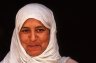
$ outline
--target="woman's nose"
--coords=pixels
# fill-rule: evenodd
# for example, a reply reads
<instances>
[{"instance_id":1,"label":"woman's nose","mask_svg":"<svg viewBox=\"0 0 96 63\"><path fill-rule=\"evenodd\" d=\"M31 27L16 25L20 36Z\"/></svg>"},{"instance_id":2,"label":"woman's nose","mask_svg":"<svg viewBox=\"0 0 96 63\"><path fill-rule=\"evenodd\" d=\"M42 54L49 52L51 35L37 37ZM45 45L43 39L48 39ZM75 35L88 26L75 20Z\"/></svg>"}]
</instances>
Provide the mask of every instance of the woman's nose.
<instances>
[{"instance_id":1,"label":"woman's nose","mask_svg":"<svg viewBox=\"0 0 96 63\"><path fill-rule=\"evenodd\" d=\"M36 41L37 37L35 32L32 32L31 35L31 40L32 42Z\"/></svg>"}]
</instances>

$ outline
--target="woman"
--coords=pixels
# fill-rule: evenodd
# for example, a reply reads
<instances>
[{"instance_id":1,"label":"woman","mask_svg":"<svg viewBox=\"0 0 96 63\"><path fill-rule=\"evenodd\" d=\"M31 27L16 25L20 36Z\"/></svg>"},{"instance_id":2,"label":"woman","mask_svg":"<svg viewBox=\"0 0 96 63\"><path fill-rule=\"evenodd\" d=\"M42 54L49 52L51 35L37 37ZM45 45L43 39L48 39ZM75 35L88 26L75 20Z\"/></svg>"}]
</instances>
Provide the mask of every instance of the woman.
<instances>
[{"instance_id":1,"label":"woman","mask_svg":"<svg viewBox=\"0 0 96 63\"><path fill-rule=\"evenodd\" d=\"M32 4L28 4L21 8L18 12L16 16L16 20L14 32L13 33L11 45L10 52L9 52L1 63L78 63L72 59L68 57L61 57L59 53L57 41L56 36L56 25L53 14L51 10L45 6L41 4L35 3L30 3Z\"/></svg>"}]
</instances>

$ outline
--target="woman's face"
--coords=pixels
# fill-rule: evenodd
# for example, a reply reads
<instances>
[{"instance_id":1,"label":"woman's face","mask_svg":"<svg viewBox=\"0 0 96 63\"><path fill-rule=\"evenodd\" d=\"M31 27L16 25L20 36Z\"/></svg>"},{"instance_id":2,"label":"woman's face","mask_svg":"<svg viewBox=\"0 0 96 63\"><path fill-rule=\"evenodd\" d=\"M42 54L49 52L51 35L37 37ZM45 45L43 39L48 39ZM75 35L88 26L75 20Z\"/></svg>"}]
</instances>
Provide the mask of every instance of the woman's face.
<instances>
[{"instance_id":1,"label":"woman's face","mask_svg":"<svg viewBox=\"0 0 96 63\"><path fill-rule=\"evenodd\" d=\"M31 56L35 56L39 55L43 52L44 52L47 47L49 42L50 30L43 25L39 20L33 19L29 18L31 19L26 20L21 29L19 33L20 40L22 45L27 53L28 54Z\"/></svg>"}]
</instances>

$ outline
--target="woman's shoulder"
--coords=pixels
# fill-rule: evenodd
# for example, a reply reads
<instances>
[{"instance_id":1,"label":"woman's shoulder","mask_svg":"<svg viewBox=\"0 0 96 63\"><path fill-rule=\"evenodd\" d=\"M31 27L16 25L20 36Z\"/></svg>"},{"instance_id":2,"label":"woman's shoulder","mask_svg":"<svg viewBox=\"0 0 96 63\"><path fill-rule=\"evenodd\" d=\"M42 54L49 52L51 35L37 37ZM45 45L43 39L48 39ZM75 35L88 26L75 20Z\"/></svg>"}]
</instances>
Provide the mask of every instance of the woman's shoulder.
<instances>
[{"instance_id":1,"label":"woman's shoulder","mask_svg":"<svg viewBox=\"0 0 96 63\"><path fill-rule=\"evenodd\" d=\"M60 59L60 63L79 63L77 61L69 57L63 57Z\"/></svg>"},{"instance_id":2,"label":"woman's shoulder","mask_svg":"<svg viewBox=\"0 0 96 63\"><path fill-rule=\"evenodd\" d=\"M77 61L71 58L70 58L65 62L68 63L79 63Z\"/></svg>"}]
</instances>

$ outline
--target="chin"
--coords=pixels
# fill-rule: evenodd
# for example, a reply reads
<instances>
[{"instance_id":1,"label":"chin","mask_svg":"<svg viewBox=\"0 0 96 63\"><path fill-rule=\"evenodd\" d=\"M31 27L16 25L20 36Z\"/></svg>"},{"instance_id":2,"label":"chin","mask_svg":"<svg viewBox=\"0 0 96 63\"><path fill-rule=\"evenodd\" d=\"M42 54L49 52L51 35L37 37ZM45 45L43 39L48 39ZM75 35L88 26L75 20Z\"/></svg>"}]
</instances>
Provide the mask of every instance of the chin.
<instances>
[{"instance_id":1,"label":"chin","mask_svg":"<svg viewBox=\"0 0 96 63\"><path fill-rule=\"evenodd\" d=\"M39 51L32 51L28 53L29 55L35 57L33 56L37 56L41 54L43 52Z\"/></svg>"}]
</instances>

